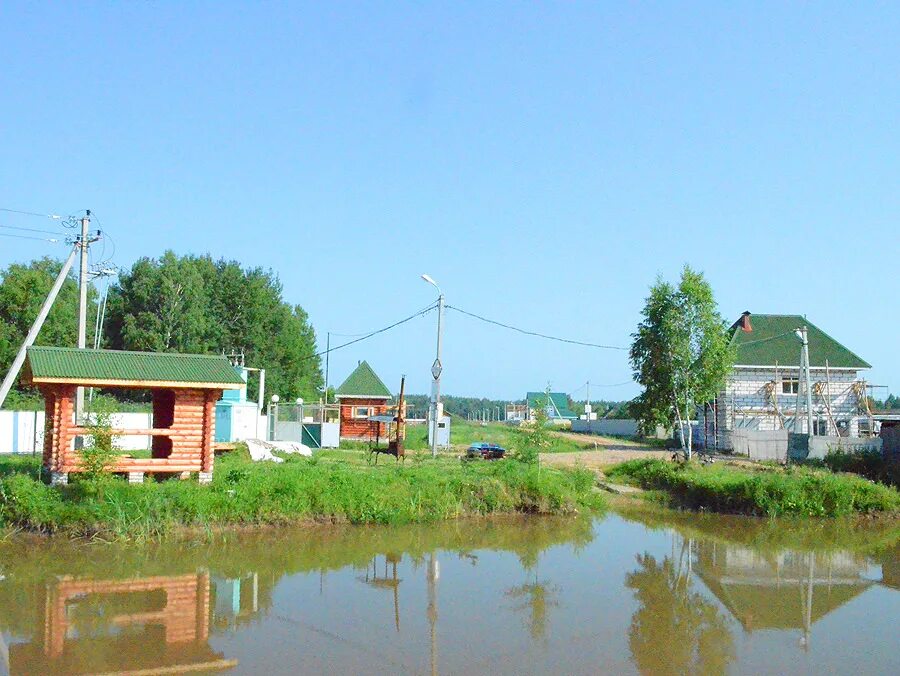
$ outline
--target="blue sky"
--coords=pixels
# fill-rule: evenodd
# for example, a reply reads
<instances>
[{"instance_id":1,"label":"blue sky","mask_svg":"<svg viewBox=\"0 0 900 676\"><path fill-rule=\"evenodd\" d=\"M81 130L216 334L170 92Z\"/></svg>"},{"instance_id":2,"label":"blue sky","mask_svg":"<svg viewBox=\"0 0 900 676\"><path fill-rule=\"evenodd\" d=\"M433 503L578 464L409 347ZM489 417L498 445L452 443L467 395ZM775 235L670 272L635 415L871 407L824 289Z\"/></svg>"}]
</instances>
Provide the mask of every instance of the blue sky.
<instances>
[{"instance_id":1,"label":"blue sky","mask_svg":"<svg viewBox=\"0 0 900 676\"><path fill-rule=\"evenodd\" d=\"M429 303L434 293L418 276L426 271L441 283L449 303L504 322L590 342L627 346L649 286L658 273L673 279L685 261L706 272L727 319L747 309L757 313L802 313L873 364L872 381L900 388L897 301L900 187L900 8L885 4L647 3L31 3L7 2L0 6L0 207L68 214L90 207L116 242L115 263L126 267L143 254L205 252L278 271L288 300L305 306L324 345L326 331L354 334L382 327ZM563 345L521 336L449 312L446 318L444 392L514 398L547 385L570 392L589 379L599 386L630 380L626 353ZM340 381L360 359L368 359L393 389L405 372L413 392L428 389L435 331L433 314L331 356L331 381ZM0 266L49 253L62 254L62 246L0 237ZM0 212L0 224L43 228L53 222ZM593 397L624 398L638 393L635 385L592 388Z\"/></svg>"}]
</instances>

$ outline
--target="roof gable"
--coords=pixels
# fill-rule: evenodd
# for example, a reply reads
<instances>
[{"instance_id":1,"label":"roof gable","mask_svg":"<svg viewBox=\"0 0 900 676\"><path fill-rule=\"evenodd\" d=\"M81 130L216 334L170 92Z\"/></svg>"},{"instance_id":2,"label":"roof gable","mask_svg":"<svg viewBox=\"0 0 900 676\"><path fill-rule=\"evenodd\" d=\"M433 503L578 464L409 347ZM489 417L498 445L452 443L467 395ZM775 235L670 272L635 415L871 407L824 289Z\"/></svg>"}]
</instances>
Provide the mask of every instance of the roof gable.
<instances>
[{"instance_id":1,"label":"roof gable","mask_svg":"<svg viewBox=\"0 0 900 676\"><path fill-rule=\"evenodd\" d=\"M391 392L367 362L363 359L357 367L335 391L335 397L354 397L367 398L390 399L392 396Z\"/></svg>"},{"instance_id":2,"label":"roof gable","mask_svg":"<svg viewBox=\"0 0 900 676\"><path fill-rule=\"evenodd\" d=\"M106 386L129 386L133 387L174 386L234 389L246 385L225 356L104 350L40 346L30 346L27 352L25 379L31 383L64 383Z\"/></svg>"},{"instance_id":3,"label":"roof gable","mask_svg":"<svg viewBox=\"0 0 900 676\"><path fill-rule=\"evenodd\" d=\"M805 325L808 330L810 367L824 368L827 363L830 368L871 368L867 362L800 315L784 315L754 314L750 316L751 332L743 331L740 319L731 328L732 333L731 344L735 350L735 364L739 366L772 366L776 364L786 366L799 366L801 345L794 331Z\"/></svg>"},{"instance_id":4,"label":"roof gable","mask_svg":"<svg viewBox=\"0 0 900 676\"><path fill-rule=\"evenodd\" d=\"M569 419L574 419L578 416L569 407L567 394L559 392L551 392L549 395L550 400L555 409L559 412L559 417ZM526 397L527 404L531 408L536 408L539 402L545 402L548 396L546 392L527 392Z\"/></svg>"}]
</instances>

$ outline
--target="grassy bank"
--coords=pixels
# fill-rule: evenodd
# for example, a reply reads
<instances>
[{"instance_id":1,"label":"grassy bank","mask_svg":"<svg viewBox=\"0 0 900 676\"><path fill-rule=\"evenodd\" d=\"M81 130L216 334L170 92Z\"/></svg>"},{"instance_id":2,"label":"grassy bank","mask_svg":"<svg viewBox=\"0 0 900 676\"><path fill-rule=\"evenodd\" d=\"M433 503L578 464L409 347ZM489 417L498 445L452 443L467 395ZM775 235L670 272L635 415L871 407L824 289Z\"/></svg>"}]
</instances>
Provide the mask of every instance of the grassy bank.
<instances>
[{"instance_id":1,"label":"grassy bank","mask_svg":"<svg viewBox=\"0 0 900 676\"><path fill-rule=\"evenodd\" d=\"M704 509L718 512L773 516L791 515L814 516L843 516L860 513L900 513L900 494L896 489L869 481L853 475L835 474L827 470L798 467L740 467L724 465L701 466L694 464L681 465L661 460L634 460L617 465L606 473L612 478L628 480L645 488L666 491L677 504L695 509Z\"/></svg>"},{"instance_id":2,"label":"grassy bank","mask_svg":"<svg viewBox=\"0 0 900 676\"><path fill-rule=\"evenodd\" d=\"M520 428L506 423L476 423L454 417L451 424L451 444L457 453L474 442L494 443L512 451L522 444ZM553 429L548 432L549 446L541 452L554 453L562 453L582 451L593 446L593 439L586 436L583 442L559 435ZM427 427L423 425L407 426L405 445L409 451L423 451L429 449ZM344 442L340 445L349 448L360 448L367 446L365 442Z\"/></svg>"},{"instance_id":3,"label":"grassy bank","mask_svg":"<svg viewBox=\"0 0 900 676\"><path fill-rule=\"evenodd\" d=\"M393 524L427 522L470 516L517 513L564 514L602 506L593 489L593 477L589 472L540 469L513 461L462 463L455 459L409 461L403 466L389 462L369 467L354 453L311 459L292 457L282 464L250 462L245 452L233 452L218 459L213 484L204 487L193 481L172 480L131 485L116 477L97 482L82 482L59 488L47 486L39 481L37 461L5 458L0 466L0 526L44 532L61 532L74 535L109 534L125 538L155 537L182 528L218 528L236 525L292 524L315 521Z\"/></svg>"}]
</instances>

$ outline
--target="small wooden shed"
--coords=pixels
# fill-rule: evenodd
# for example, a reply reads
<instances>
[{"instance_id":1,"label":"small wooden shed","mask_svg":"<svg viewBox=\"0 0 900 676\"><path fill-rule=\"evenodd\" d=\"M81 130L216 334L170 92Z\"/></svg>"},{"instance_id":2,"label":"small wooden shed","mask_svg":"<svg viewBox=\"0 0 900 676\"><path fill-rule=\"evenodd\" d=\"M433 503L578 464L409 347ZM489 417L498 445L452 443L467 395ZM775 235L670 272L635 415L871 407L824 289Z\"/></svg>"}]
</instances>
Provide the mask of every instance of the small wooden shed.
<instances>
[{"instance_id":1,"label":"small wooden shed","mask_svg":"<svg viewBox=\"0 0 900 676\"><path fill-rule=\"evenodd\" d=\"M141 480L144 473L198 473L201 484L211 481L214 461L213 445L215 421L215 405L224 390L241 388L246 384L224 356L102 350L33 346L28 349L22 381L39 389L44 397L46 411L43 456L43 465L53 483L65 483L69 473L81 471L80 457L75 448L75 438L91 433L75 420L74 403L77 387L147 389L152 393L153 425L152 429L113 429L113 436L142 435L151 437L151 458L120 457L115 460L109 471L128 473L130 480Z\"/></svg>"},{"instance_id":2,"label":"small wooden shed","mask_svg":"<svg viewBox=\"0 0 900 676\"><path fill-rule=\"evenodd\" d=\"M335 398L340 406L340 437L344 439L372 439L386 436L386 424L372 419L387 414L392 396L389 389L366 361L360 361L357 367L335 391Z\"/></svg>"}]
</instances>

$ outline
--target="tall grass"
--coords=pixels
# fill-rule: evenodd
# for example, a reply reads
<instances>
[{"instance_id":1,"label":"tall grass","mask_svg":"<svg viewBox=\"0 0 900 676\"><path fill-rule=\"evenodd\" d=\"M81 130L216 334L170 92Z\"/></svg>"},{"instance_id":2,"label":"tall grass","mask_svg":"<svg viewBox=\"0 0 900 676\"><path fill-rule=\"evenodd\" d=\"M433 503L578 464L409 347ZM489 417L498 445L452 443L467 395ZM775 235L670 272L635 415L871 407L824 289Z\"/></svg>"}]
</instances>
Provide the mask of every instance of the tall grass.
<instances>
[{"instance_id":1,"label":"tall grass","mask_svg":"<svg viewBox=\"0 0 900 676\"><path fill-rule=\"evenodd\" d=\"M691 464L681 465L659 460L631 460L613 468L607 473L612 477L627 477L646 488L667 490L680 505L720 512L774 516L789 515L820 516L843 516L857 513L900 512L900 493L895 489L851 475L837 475L827 471L800 467L780 468L744 468L729 466L700 466Z\"/></svg>"},{"instance_id":2,"label":"tall grass","mask_svg":"<svg viewBox=\"0 0 900 676\"><path fill-rule=\"evenodd\" d=\"M593 488L593 474L583 470L566 471L537 469L509 461L464 463L447 460L373 466L359 464L291 458L281 464L250 462L243 453L234 453L218 459L213 484L206 487L191 481L170 480L131 485L115 477L106 479L100 491L94 482L82 481L63 487L49 487L37 481L34 473L14 471L0 478L0 526L79 535L107 534L128 538L152 538L182 527L216 528L234 525L286 524L314 521L393 524L428 522L467 516L515 513L564 514L603 506Z\"/></svg>"}]
</instances>

